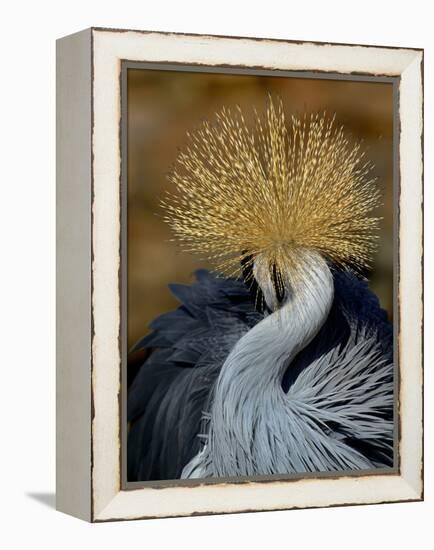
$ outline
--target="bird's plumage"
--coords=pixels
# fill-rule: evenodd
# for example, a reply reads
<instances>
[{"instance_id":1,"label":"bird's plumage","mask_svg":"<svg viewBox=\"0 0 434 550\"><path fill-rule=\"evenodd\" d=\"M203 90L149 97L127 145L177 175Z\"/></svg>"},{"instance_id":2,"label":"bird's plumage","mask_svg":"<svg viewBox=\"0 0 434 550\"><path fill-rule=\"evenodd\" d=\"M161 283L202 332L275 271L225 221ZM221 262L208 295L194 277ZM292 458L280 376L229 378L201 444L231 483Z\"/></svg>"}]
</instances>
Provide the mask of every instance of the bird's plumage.
<instances>
[{"instance_id":1,"label":"bird's plumage","mask_svg":"<svg viewBox=\"0 0 434 550\"><path fill-rule=\"evenodd\" d=\"M180 153L169 177L175 188L163 198L164 217L185 250L202 254L224 275L220 279L203 270L196 273L197 281L190 286L171 285L182 305L174 312L163 315L151 323L152 333L137 344L136 349L152 348L152 352L139 371L129 393L128 475L130 480L168 479L182 477L227 477L370 468L393 464L393 383L392 330L373 293L351 271L367 268L375 243L379 219L375 214L380 195L360 145L351 141L333 120L321 115L286 118L282 103L270 100L263 117L256 116L256 130L249 127L241 110L217 113L215 124L206 123L190 136L189 145Z\"/></svg>"},{"instance_id":2,"label":"bird's plumage","mask_svg":"<svg viewBox=\"0 0 434 550\"><path fill-rule=\"evenodd\" d=\"M239 339L263 319L264 315L257 312L251 295L242 281L219 278L204 270L198 270L193 285L171 285L172 291L181 303L177 310L160 316L151 324L152 332L136 345L135 349L152 348L152 352L139 371L131 387L128 397L128 420L130 424L128 443L128 480L176 479L180 477L185 465L206 445L206 413L209 409L211 392L226 357ZM286 371L281 386L290 398L299 389L305 396L305 402L300 401L300 413L310 400L324 397L322 405L326 410L325 391L327 375L333 381L333 372L329 372L325 361L343 347L353 345L355 335L371 334L382 358L381 381L375 379L375 369L361 362L353 361L346 365L346 379L334 380L336 393L353 377L363 406L363 396L373 391L372 399L377 401L373 411L369 409L369 424L380 429L373 437L359 428L359 432L346 429L327 418L328 433L363 455L372 466L391 466L393 462L392 438L393 410L392 329L386 314L365 282L346 272L334 271L334 299L327 320L309 345L297 355ZM335 407L339 407L339 399L334 399Z\"/></svg>"},{"instance_id":3,"label":"bird's plumage","mask_svg":"<svg viewBox=\"0 0 434 550\"><path fill-rule=\"evenodd\" d=\"M206 121L195 132L191 133L185 149L180 152L168 178L174 185L166 194L162 202L165 218L184 250L195 252L213 262L219 272L229 275L239 274L240 257L258 262L259 257L267 270L271 264L277 272L292 280L303 278L303 256L305 249L314 250L339 265L352 268L364 268L369 264L375 245L379 220L374 211L379 202L380 192L371 174L372 164L366 160L362 144L351 139L332 117L317 113L299 117L286 115L282 101L269 99L267 107L261 115L255 112L255 124L247 123L247 114L240 109L224 109L215 116L213 123Z\"/></svg>"}]
</instances>

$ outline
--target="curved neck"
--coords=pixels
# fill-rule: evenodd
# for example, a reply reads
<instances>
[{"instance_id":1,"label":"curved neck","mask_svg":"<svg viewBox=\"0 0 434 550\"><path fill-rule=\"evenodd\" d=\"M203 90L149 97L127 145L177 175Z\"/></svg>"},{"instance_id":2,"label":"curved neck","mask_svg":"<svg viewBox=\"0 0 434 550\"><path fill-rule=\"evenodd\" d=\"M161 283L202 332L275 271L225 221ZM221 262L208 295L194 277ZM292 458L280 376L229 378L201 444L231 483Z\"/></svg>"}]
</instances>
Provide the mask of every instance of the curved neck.
<instances>
[{"instance_id":1,"label":"curved neck","mask_svg":"<svg viewBox=\"0 0 434 550\"><path fill-rule=\"evenodd\" d=\"M280 384L285 372L294 358L317 334L327 317L333 301L333 278L325 260L318 255L310 256L303 271L303 280L293 289L292 294L285 305L261 321L239 340L224 363L214 389L210 418L210 426L208 446L209 459L214 475L225 476L254 474L254 464L255 458L252 454L251 443L258 422L266 422L277 416L284 394Z\"/></svg>"},{"instance_id":2,"label":"curved neck","mask_svg":"<svg viewBox=\"0 0 434 550\"><path fill-rule=\"evenodd\" d=\"M318 332L327 318L333 301L334 289L332 274L325 260L319 255L310 255L308 264L303 271L303 278L292 291L290 298L282 307L268 316L255 326L239 340L227 358L222 368L220 379L229 374L242 373L246 371L252 375L253 382L257 383L259 378L281 378L292 360L302 349L308 345Z\"/></svg>"}]
</instances>

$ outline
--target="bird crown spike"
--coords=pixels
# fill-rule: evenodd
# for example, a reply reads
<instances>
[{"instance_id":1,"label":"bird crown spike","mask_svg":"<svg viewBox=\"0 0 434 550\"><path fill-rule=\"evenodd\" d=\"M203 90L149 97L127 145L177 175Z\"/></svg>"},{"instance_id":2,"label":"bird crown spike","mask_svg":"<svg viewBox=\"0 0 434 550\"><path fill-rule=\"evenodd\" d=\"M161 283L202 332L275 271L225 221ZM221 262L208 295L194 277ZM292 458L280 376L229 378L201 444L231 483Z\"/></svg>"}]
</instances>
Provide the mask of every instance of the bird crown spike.
<instances>
[{"instance_id":1,"label":"bird crown spike","mask_svg":"<svg viewBox=\"0 0 434 550\"><path fill-rule=\"evenodd\" d=\"M361 269L367 267L374 251L379 220L372 212L379 205L380 193L374 178L370 177L372 164L366 160L360 143L352 143L333 117L318 113L285 117L282 100L269 98L262 117L255 112L256 124L249 126L241 109L224 108L216 115L214 123L206 122L188 136L188 144L180 152L168 177L175 187L163 197L164 218L186 251L198 253L215 264L217 270L227 275L239 275L241 257L252 261L258 257L282 274L294 274L300 271L305 250L313 250L342 267Z\"/></svg>"}]
</instances>

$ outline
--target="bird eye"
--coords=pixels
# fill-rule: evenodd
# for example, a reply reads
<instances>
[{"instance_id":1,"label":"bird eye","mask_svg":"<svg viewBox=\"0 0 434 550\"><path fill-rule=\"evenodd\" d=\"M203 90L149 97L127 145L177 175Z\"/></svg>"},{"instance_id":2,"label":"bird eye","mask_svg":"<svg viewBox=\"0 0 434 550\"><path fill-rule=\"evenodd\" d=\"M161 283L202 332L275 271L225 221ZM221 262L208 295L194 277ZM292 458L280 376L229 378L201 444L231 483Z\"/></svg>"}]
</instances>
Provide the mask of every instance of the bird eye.
<instances>
[{"instance_id":1,"label":"bird eye","mask_svg":"<svg viewBox=\"0 0 434 550\"><path fill-rule=\"evenodd\" d=\"M285 296L285 290L281 274L280 273L277 269L275 264L273 264L271 270L271 276L276 296L276 298L279 303L282 302Z\"/></svg>"}]
</instances>

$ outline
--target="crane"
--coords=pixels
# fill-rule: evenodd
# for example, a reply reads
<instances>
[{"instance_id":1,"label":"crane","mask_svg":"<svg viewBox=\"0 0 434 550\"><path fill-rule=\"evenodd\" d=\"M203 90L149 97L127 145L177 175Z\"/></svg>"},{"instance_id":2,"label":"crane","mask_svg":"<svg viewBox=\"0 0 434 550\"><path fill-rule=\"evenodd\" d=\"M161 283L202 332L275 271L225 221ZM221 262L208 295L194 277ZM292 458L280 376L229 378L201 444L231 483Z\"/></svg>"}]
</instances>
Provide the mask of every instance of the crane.
<instances>
[{"instance_id":1,"label":"crane","mask_svg":"<svg viewBox=\"0 0 434 550\"><path fill-rule=\"evenodd\" d=\"M215 263L215 271L197 270L192 285L169 285L181 306L151 322L152 332L137 343L133 350L148 352L128 392L128 480L140 480L247 476L368 469L393 466L393 331L387 315L361 275L369 266L376 244L379 219L375 214L381 195L361 143L354 143L332 117L323 112L287 117L282 101L269 98L264 114L254 113L255 127L251 129L241 108L223 109L190 135L169 176L173 188L162 198L163 215L183 250L196 253Z\"/></svg>"}]
</instances>

